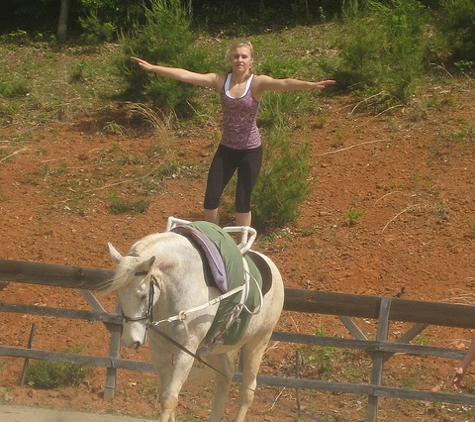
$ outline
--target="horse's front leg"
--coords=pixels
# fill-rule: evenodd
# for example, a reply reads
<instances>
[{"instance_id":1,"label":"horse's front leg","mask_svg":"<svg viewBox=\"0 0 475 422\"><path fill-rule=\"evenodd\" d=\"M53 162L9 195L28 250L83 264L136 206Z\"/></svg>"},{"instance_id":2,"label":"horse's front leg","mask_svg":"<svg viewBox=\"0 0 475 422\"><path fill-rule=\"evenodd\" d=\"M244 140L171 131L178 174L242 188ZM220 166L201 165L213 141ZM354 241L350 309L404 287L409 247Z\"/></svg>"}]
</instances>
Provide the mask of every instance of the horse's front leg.
<instances>
[{"instance_id":1,"label":"horse's front leg","mask_svg":"<svg viewBox=\"0 0 475 422\"><path fill-rule=\"evenodd\" d=\"M172 411L161 411L161 412L158 419L159 422L175 422L175 417L174 410Z\"/></svg>"},{"instance_id":2,"label":"horse's front leg","mask_svg":"<svg viewBox=\"0 0 475 422\"><path fill-rule=\"evenodd\" d=\"M154 333L152 332L150 338L150 352L153 363L159 379L161 412L158 421L161 422L175 422L175 410L178 403L178 397L182 387L191 369L194 359L186 353L175 348ZM193 348L192 344L187 346Z\"/></svg>"},{"instance_id":3,"label":"horse's front leg","mask_svg":"<svg viewBox=\"0 0 475 422\"><path fill-rule=\"evenodd\" d=\"M166 383L162 383L162 389L160 397L161 411L159 422L174 422L175 418L174 416L176 407L178 403L178 398L181 390L186 380L193 365L194 358L183 351L176 351L175 360L171 366L171 370L167 379Z\"/></svg>"}]
</instances>

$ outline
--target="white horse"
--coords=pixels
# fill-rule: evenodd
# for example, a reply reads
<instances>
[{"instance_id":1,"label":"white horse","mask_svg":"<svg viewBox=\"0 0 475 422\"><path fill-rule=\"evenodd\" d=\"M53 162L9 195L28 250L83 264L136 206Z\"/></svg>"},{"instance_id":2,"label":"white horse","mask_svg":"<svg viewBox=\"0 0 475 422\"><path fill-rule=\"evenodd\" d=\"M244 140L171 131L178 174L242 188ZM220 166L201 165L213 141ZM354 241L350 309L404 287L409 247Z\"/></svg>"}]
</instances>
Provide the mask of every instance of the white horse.
<instances>
[{"instance_id":1,"label":"white horse","mask_svg":"<svg viewBox=\"0 0 475 422\"><path fill-rule=\"evenodd\" d=\"M114 279L108 291L115 291L121 304L124 318L122 338L123 345L137 350L146 342L148 328L157 328L175 341L170 342L154 330L150 329L150 355L159 379L161 412L158 420L162 422L174 422L179 393L193 366L194 356L199 350L212 324L218 308L221 292L216 287L210 287L205 283L204 265L200 254L195 246L184 236L171 232L148 235L135 243L127 255L123 256L109 243L110 256L117 265ZM235 370L233 358L241 347L243 355L242 381L239 394L239 407L235 421L243 421L254 397L257 375L261 360L282 310L284 297L284 289L281 276L276 266L268 257L253 251L253 255L266 263L268 275L262 277L271 285L264 295L259 312L252 316L245 333L237 344L230 346L219 344L212 349L204 352L203 358L215 370L216 394L209 421L220 422L225 403Z\"/></svg>"}]
</instances>

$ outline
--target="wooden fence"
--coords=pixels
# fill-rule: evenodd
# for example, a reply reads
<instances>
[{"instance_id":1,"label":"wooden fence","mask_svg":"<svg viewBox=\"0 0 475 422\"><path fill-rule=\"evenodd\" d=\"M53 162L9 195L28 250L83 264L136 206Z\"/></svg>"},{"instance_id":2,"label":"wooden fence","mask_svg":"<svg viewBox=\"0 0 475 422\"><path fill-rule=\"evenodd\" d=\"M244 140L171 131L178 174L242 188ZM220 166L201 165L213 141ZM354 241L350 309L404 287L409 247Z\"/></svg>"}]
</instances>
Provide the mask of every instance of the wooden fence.
<instances>
[{"instance_id":1,"label":"wooden fence","mask_svg":"<svg viewBox=\"0 0 475 422\"><path fill-rule=\"evenodd\" d=\"M420 301L403 299L295 289L286 289L284 309L288 311L333 315L337 316L352 335L352 339L278 332L273 333L272 340L283 342L319 346L363 350L370 356L372 363L370 384L341 383L286 377L258 376L258 383L262 385L358 394L368 397L366 422L376 422L380 397L388 397L435 402L475 405L475 395L449 393L392 387L382 385L383 364L396 353L458 359L464 357L464 352L456 349L408 344L429 325L465 328L475 328L475 306ZM54 360L107 368L104 398L113 398L115 391L118 369L124 369L153 372L152 364L120 359L121 316L117 308L114 313L107 313L91 292L104 290L113 275L113 271L100 269L77 267L20 261L0 260L0 283L19 282L79 289L93 310L86 311L4 303L0 301L0 311L103 322L111 335L108 357L97 357L13 347L0 346L0 356ZM368 339L352 318L365 318L377 321L376 340ZM414 324L394 342L388 341L390 321ZM240 374L236 374L236 380L240 380Z\"/></svg>"}]
</instances>

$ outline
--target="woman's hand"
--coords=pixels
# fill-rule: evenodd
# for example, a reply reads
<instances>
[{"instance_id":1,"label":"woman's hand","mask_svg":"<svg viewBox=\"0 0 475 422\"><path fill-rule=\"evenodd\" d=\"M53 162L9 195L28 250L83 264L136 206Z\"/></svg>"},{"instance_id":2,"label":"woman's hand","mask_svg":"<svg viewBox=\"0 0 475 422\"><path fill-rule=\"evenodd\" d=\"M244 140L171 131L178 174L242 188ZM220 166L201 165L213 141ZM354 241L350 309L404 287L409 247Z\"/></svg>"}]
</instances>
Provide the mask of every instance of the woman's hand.
<instances>
[{"instance_id":1,"label":"woman's hand","mask_svg":"<svg viewBox=\"0 0 475 422\"><path fill-rule=\"evenodd\" d=\"M141 68L147 71L152 71L153 69L153 65L142 59L135 57L131 57L131 59L137 63Z\"/></svg>"},{"instance_id":2,"label":"woman's hand","mask_svg":"<svg viewBox=\"0 0 475 422\"><path fill-rule=\"evenodd\" d=\"M337 82L334 80L322 80L324 81L317 82L316 85L317 89L324 89L326 86L335 84Z\"/></svg>"}]
</instances>

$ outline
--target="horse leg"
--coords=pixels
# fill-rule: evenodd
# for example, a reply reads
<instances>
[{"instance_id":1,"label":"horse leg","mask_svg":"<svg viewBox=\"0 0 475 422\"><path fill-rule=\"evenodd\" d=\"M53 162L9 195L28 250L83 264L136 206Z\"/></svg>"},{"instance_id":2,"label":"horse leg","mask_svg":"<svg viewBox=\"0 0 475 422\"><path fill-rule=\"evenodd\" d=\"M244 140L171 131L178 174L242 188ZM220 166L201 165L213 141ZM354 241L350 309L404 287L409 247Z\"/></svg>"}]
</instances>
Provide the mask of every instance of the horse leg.
<instances>
[{"instance_id":1,"label":"horse leg","mask_svg":"<svg viewBox=\"0 0 475 422\"><path fill-rule=\"evenodd\" d=\"M170 395L164 395L164 388L170 384L172 375L172 356L168 354L164 354L160 360L152 358L158 379L159 396L161 411L158 420L161 422L175 422L175 417L174 413L177 403L177 398L173 399Z\"/></svg>"},{"instance_id":2,"label":"horse leg","mask_svg":"<svg viewBox=\"0 0 475 422\"><path fill-rule=\"evenodd\" d=\"M164 411L165 406L162 402L162 396L164 387L169 385L172 376L173 356L173 352L171 346L165 342L155 332L151 331L149 335L150 342L149 347L150 356L157 375L158 381L157 389L161 406L161 412L158 420L166 422L174 421L174 415L173 411L166 414ZM168 408L174 409L174 406L167 405Z\"/></svg>"},{"instance_id":3,"label":"horse leg","mask_svg":"<svg viewBox=\"0 0 475 422\"><path fill-rule=\"evenodd\" d=\"M263 355L270 339L272 332L271 332L263 337L262 337L252 339L242 347L243 361L242 382L240 387L238 403L239 407L235 422L243 422L246 414L254 398L254 393L257 383L256 379Z\"/></svg>"},{"instance_id":4,"label":"horse leg","mask_svg":"<svg viewBox=\"0 0 475 422\"><path fill-rule=\"evenodd\" d=\"M172 361L173 357L171 353L164 353L159 356L156 354L152 356L152 360L159 379L158 382L160 406L161 408L158 421L163 422L175 422L175 417L174 413L177 403L177 398L173 399L170 395L164 395L164 389L170 384L172 377Z\"/></svg>"},{"instance_id":5,"label":"horse leg","mask_svg":"<svg viewBox=\"0 0 475 422\"><path fill-rule=\"evenodd\" d=\"M177 352L174 357L173 350L166 344L164 345L160 338L155 335L150 335L150 352L153 364L158 374L160 389L160 402L161 408L160 415L158 419L159 422L175 422L175 410L178 403L178 396L193 364L194 358L181 351Z\"/></svg>"},{"instance_id":6,"label":"horse leg","mask_svg":"<svg viewBox=\"0 0 475 422\"><path fill-rule=\"evenodd\" d=\"M175 422L175 410L178 403L178 396L193 364L193 357L179 351L176 356L174 364L170 365L168 373L162 378L162 371L160 371L161 383L163 390L161 391L160 398L161 412L158 421L161 422Z\"/></svg>"},{"instance_id":7,"label":"horse leg","mask_svg":"<svg viewBox=\"0 0 475 422\"><path fill-rule=\"evenodd\" d=\"M234 365L231 359L233 355L229 355L224 353L217 355L209 355L206 359L211 366L216 369L215 373L216 387L216 393L211 414L208 420L210 422L220 422L226 401L235 371Z\"/></svg>"}]
</instances>

